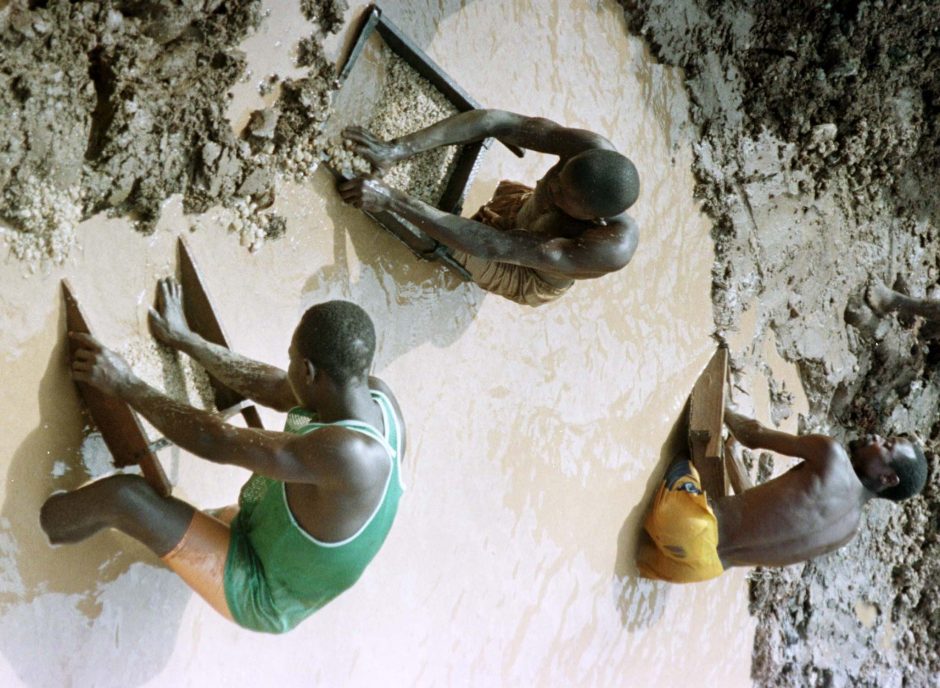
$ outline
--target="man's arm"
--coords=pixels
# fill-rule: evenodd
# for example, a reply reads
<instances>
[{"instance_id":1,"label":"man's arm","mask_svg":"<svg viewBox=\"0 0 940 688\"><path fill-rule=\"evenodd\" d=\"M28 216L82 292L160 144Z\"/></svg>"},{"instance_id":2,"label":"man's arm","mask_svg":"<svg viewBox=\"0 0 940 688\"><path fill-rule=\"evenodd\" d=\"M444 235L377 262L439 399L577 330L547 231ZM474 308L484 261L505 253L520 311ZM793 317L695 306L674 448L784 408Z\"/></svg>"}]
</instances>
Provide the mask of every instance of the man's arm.
<instances>
[{"instance_id":1,"label":"man's arm","mask_svg":"<svg viewBox=\"0 0 940 688\"><path fill-rule=\"evenodd\" d=\"M506 144L567 158L590 149L615 149L609 140L595 133L581 129L566 127L545 118L525 116L501 110L471 110L447 118L416 132L385 142L361 127L350 127L343 131L353 151L363 156L379 169L386 169L395 163L422 152L441 146L474 142L493 136Z\"/></svg>"},{"instance_id":2,"label":"man's arm","mask_svg":"<svg viewBox=\"0 0 940 688\"><path fill-rule=\"evenodd\" d=\"M359 178L339 184L339 191L344 201L369 212L391 211L409 221L441 243L486 260L505 262L563 275L575 279L593 278L620 269L629 262L637 246L638 230L635 222L626 214L608 220L607 225L593 228L574 238L548 237L522 230L501 231L479 222L444 212L372 178Z\"/></svg>"},{"instance_id":3,"label":"man's arm","mask_svg":"<svg viewBox=\"0 0 940 688\"><path fill-rule=\"evenodd\" d=\"M168 397L136 377L122 358L99 343L90 335L71 333L71 337L80 344L73 357L72 376L77 381L89 384L106 393L119 397L142 415L170 441L193 454L215 463L239 466L274 479L291 482L325 483L345 480L344 466L349 462L335 460L349 450L349 435L329 427L313 435L302 436L253 428L238 428L224 422L215 414L188 406Z\"/></svg>"},{"instance_id":4,"label":"man's arm","mask_svg":"<svg viewBox=\"0 0 940 688\"><path fill-rule=\"evenodd\" d=\"M816 434L799 436L767 428L755 419L748 418L726 407L724 416L725 422L735 439L747 448L754 449L765 449L789 456L801 458L810 463L820 465L834 458L837 443L828 436Z\"/></svg>"},{"instance_id":5,"label":"man's arm","mask_svg":"<svg viewBox=\"0 0 940 688\"><path fill-rule=\"evenodd\" d=\"M180 284L170 278L161 279L158 286L157 307L150 310L149 318L152 332L155 338L164 344L182 351L194 359L219 381L239 394L267 407L280 411L287 411L297 405L297 400L289 384L286 372L280 369L240 355L227 348L207 341L189 328L183 310Z\"/></svg>"}]
</instances>

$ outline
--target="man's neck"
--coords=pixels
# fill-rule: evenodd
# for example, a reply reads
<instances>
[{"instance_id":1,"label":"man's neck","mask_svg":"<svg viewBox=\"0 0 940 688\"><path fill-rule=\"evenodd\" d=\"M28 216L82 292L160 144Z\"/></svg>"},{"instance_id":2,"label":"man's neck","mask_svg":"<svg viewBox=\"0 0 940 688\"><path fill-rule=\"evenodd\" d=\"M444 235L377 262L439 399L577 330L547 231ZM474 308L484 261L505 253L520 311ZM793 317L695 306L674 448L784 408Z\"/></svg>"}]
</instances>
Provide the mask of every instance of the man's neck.
<instances>
[{"instance_id":1,"label":"man's neck","mask_svg":"<svg viewBox=\"0 0 940 688\"><path fill-rule=\"evenodd\" d=\"M350 419L361 420L371 424L375 421L377 409L371 394L371 390L366 382L356 382L340 387L327 398L319 401L316 409L321 422L327 423Z\"/></svg>"}]
</instances>

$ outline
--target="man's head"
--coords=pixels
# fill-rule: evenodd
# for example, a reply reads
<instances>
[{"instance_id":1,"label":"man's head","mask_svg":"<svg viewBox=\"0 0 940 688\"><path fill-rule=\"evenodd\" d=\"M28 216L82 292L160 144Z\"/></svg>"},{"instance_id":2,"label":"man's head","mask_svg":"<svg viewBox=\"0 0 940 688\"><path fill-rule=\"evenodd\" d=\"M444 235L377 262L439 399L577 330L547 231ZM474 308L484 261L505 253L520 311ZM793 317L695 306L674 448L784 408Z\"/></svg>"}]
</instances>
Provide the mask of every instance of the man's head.
<instances>
[{"instance_id":1,"label":"man's head","mask_svg":"<svg viewBox=\"0 0 940 688\"><path fill-rule=\"evenodd\" d=\"M639 193L639 176L634 164L626 157L615 151L602 149L590 149L570 158L560 170L555 187L552 191L553 202L564 212L574 218L584 220L597 220L617 216L635 203Z\"/></svg>"},{"instance_id":2,"label":"man's head","mask_svg":"<svg viewBox=\"0 0 940 688\"><path fill-rule=\"evenodd\" d=\"M290 365L288 376L295 393L301 401L309 399L310 391L325 376L332 385L343 386L351 382L366 381L372 363L376 342L374 326L368 314L361 307L349 302L336 300L315 305L305 312L293 336L290 349Z\"/></svg>"},{"instance_id":3,"label":"man's head","mask_svg":"<svg viewBox=\"0 0 940 688\"><path fill-rule=\"evenodd\" d=\"M923 490L927 477L927 463L925 455L920 446L901 436L885 439L878 435L868 435L849 443L852 465L863 485L878 496L895 501L901 501L918 494Z\"/></svg>"}]
</instances>

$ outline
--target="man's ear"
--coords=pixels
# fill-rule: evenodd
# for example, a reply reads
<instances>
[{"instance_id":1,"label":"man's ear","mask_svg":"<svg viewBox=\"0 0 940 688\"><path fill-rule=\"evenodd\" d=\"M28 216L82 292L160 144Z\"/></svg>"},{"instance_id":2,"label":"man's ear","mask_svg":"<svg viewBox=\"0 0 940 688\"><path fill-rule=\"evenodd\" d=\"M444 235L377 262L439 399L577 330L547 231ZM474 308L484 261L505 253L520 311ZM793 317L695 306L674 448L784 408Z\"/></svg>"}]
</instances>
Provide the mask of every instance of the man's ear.
<instances>
[{"instance_id":1,"label":"man's ear","mask_svg":"<svg viewBox=\"0 0 940 688\"><path fill-rule=\"evenodd\" d=\"M309 382L313 382L315 378L316 374L316 370L314 366L310 360L304 358L304 368L306 376Z\"/></svg>"}]
</instances>

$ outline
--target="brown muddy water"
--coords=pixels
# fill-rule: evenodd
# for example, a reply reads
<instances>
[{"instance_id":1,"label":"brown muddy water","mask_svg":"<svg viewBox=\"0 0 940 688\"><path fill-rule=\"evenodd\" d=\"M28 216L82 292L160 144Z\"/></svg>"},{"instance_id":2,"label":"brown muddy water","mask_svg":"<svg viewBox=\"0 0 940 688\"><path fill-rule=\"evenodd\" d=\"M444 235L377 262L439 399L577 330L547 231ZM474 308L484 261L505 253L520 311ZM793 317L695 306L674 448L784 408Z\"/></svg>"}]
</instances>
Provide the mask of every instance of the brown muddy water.
<instances>
[{"instance_id":1,"label":"brown muddy water","mask_svg":"<svg viewBox=\"0 0 940 688\"><path fill-rule=\"evenodd\" d=\"M227 212L216 209L197 217L183 215L178 197L168 200L154 235L142 236L121 219L93 218L79 227L79 246L61 266L30 267L9 257L0 266L1 460L6 479L0 499L0 686L324 685L641 686L748 685L753 636L744 572L735 570L710 583L678 588L636 579L632 557L640 516L667 459L662 449L692 384L713 350L709 224L693 200L686 98L679 71L653 64L642 41L628 36L621 11L612 1L451 1L384 3L388 15L481 103L600 131L634 159L642 175L642 194L633 212L641 228L641 245L629 268L601 280L581 283L557 303L530 311L461 283L436 265L421 263L362 214L341 204L324 169L303 186L281 181L274 209L287 219L288 234L250 253L227 228ZM247 355L286 366L289 335L306 306L331 298L352 299L370 311L381 337L375 371L396 390L411 431L404 475L408 489L387 545L354 588L285 637L263 637L226 623L141 547L120 534L104 533L77 547L50 548L38 527L38 506L52 490L73 488L102 470L93 447L82 450L82 421L64 360L60 278L69 278L97 335L117 349L138 346L146 337L146 314L157 278L175 271L175 241L185 232L233 346ZM252 74L237 87L228 116L237 132L264 101L254 88L270 72L291 76L291 46L311 29L292 2L268 2L272 14L244 44ZM230 503L247 475L168 449L161 454L178 496L204 508ZM473 209L487 199L500 178L534 182L553 160L529 152L522 160L494 145L478 171L465 208ZM347 27L327 45L337 54L364 5L356 2L346 14ZM266 427L278 427L284 418L265 412Z\"/></svg>"}]
</instances>

